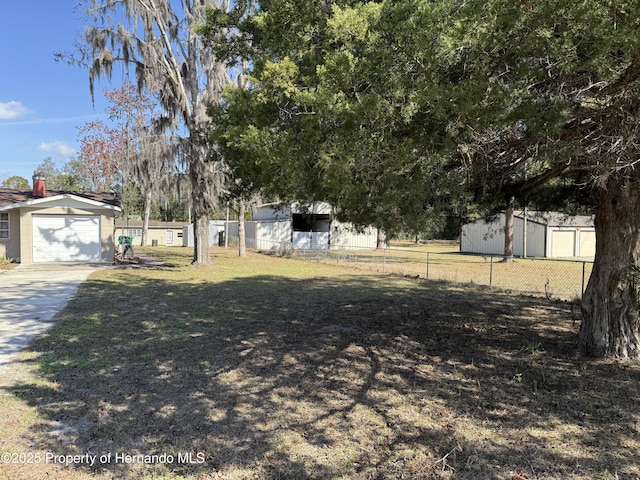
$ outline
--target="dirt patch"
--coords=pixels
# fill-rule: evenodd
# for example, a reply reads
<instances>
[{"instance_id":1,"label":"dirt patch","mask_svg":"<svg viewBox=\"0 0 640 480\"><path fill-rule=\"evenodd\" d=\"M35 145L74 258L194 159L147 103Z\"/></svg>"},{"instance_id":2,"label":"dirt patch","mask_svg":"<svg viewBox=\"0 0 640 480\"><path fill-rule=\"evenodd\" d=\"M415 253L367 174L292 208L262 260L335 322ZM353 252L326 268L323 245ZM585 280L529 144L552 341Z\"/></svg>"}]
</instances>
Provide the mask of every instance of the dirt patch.
<instances>
[{"instance_id":1,"label":"dirt patch","mask_svg":"<svg viewBox=\"0 0 640 480\"><path fill-rule=\"evenodd\" d=\"M20 413L28 404L39 416L3 439L0 449L23 448L33 451L80 455L84 453L131 455L141 461L65 467L48 465L54 478L190 478L331 479L460 478L533 479L640 478L637 454L640 449L640 369L637 364L580 360L573 355L578 325L567 303L357 272L291 260L252 256L248 259L217 257L215 269L187 267L104 271L93 278L63 314L59 327L33 344L23 361L30 370L22 379L6 383L2 391L8 403L19 401ZM49 469L9 465L9 478L35 478Z\"/></svg>"}]
</instances>

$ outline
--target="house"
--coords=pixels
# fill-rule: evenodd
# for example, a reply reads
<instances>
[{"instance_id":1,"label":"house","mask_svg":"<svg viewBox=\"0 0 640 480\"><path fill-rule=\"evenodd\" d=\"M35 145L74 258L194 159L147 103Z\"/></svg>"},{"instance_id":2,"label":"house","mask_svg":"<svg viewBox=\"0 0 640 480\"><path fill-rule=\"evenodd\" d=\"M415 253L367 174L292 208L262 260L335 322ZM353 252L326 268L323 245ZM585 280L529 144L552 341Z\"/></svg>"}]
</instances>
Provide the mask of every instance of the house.
<instances>
[{"instance_id":1,"label":"house","mask_svg":"<svg viewBox=\"0 0 640 480\"><path fill-rule=\"evenodd\" d=\"M149 220L147 235L147 245L156 246L183 246L183 233L184 227L190 225L186 222L171 222L153 221ZM123 236L127 236L132 237L133 246L140 246L142 237L143 224L143 220L131 220L126 218L116 219L116 238Z\"/></svg>"},{"instance_id":2,"label":"house","mask_svg":"<svg viewBox=\"0 0 640 480\"><path fill-rule=\"evenodd\" d=\"M514 212L513 247L515 256L522 256L524 251L524 233L526 228L526 254L530 257L565 258L582 257L593 257L595 253L595 232L593 216L573 216L556 212L522 212ZM463 225L460 238L460 252L501 255L504 251L504 236L505 216L502 212L489 221L482 219Z\"/></svg>"},{"instance_id":3,"label":"house","mask_svg":"<svg viewBox=\"0 0 640 480\"><path fill-rule=\"evenodd\" d=\"M33 178L33 190L7 189L0 189L0 255L5 258L12 259L22 263L55 262L96 262L113 263L115 249L114 238L114 215L121 210L120 201L111 193L72 192L47 190L44 178L36 173Z\"/></svg>"}]
</instances>

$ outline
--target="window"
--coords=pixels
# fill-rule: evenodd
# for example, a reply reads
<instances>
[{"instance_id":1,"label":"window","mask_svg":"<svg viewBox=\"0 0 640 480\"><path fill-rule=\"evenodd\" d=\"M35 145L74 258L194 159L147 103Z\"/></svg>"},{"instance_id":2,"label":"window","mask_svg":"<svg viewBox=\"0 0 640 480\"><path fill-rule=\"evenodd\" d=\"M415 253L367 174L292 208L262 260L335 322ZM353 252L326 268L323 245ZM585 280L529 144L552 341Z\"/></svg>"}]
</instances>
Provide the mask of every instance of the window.
<instances>
[{"instance_id":1,"label":"window","mask_svg":"<svg viewBox=\"0 0 640 480\"><path fill-rule=\"evenodd\" d=\"M9 233L9 214L5 212L0 212L0 240L5 240L10 238Z\"/></svg>"},{"instance_id":2,"label":"window","mask_svg":"<svg viewBox=\"0 0 640 480\"><path fill-rule=\"evenodd\" d=\"M128 236L133 237L142 237L142 229L140 228L129 228L128 231Z\"/></svg>"}]
</instances>

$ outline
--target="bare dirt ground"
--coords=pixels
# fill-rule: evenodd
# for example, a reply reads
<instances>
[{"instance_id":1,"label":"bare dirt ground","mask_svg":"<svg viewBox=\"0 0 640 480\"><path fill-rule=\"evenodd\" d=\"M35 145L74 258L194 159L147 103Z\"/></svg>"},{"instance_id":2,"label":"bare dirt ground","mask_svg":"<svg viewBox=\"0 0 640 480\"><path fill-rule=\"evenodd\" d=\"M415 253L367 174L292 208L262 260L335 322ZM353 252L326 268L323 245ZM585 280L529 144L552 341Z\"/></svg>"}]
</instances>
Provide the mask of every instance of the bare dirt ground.
<instances>
[{"instance_id":1,"label":"bare dirt ground","mask_svg":"<svg viewBox=\"0 0 640 480\"><path fill-rule=\"evenodd\" d=\"M60 326L31 345L1 384L0 451L47 455L98 454L95 465L10 462L0 466L0 479L70 478L425 479L640 479L640 367L635 363L578 359L573 354L579 322L568 303L355 271L327 265L254 255L243 260L219 253L213 270L186 266L186 259L172 253L162 268L119 269L97 273L60 317ZM109 454L110 462L99 462L99 456ZM139 461L126 463L126 454Z\"/></svg>"}]
</instances>

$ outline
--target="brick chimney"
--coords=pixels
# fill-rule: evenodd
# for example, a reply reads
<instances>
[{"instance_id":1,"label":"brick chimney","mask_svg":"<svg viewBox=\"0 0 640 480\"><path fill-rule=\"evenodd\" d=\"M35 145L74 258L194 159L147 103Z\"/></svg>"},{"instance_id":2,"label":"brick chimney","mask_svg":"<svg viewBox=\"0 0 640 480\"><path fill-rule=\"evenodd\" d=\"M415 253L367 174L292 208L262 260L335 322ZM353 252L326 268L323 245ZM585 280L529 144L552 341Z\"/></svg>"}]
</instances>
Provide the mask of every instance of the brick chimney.
<instances>
[{"instance_id":1,"label":"brick chimney","mask_svg":"<svg viewBox=\"0 0 640 480\"><path fill-rule=\"evenodd\" d=\"M32 177L33 183L33 197L45 197L45 178L41 172L36 171Z\"/></svg>"}]
</instances>

